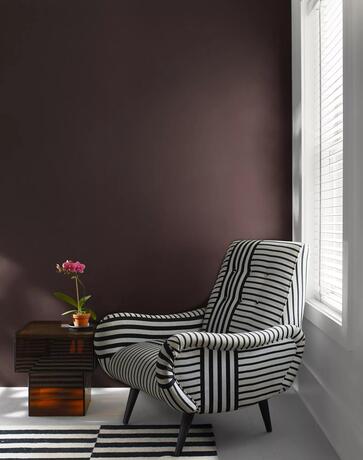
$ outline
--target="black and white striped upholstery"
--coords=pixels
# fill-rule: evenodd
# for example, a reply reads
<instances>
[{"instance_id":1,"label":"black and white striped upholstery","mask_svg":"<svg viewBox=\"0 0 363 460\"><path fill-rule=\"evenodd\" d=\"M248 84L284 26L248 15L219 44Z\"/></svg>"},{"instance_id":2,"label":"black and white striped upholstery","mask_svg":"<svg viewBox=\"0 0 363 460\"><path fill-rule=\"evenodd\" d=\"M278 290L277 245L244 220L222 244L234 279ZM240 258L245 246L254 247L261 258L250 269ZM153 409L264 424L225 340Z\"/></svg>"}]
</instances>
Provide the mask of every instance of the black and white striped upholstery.
<instances>
[{"instance_id":1,"label":"black and white striped upholstery","mask_svg":"<svg viewBox=\"0 0 363 460\"><path fill-rule=\"evenodd\" d=\"M295 243L272 241L234 241L228 249L216 282L211 294L203 321L203 329L209 332L235 332L260 330L286 322L281 320L286 309L288 311L289 324L301 325L303 306L303 292L300 293L300 284L304 279L301 269L297 274L297 265L306 267L306 247Z\"/></svg>"},{"instance_id":2,"label":"black and white striped upholstery","mask_svg":"<svg viewBox=\"0 0 363 460\"><path fill-rule=\"evenodd\" d=\"M142 343L152 343L156 341L162 341L179 332L199 330L201 329L205 308L200 308L192 311L166 315L156 315L133 313L115 313L106 315L97 326L94 342L94 346L100 365L109 374L108 365L110 359L119 351L133 344Z\"/></svg>"},{"instance_id":3,"label":"black and white striped upholstery","mask_svg":"<svg viewBox=\"0 0 363 460\"><path fill-rule=\"evenodd\" d=\"M207 306L193 311L169 315L148 315L128 313L117 313L108 315L99 323L95 336L95 349L102 367L110 376L166 402L170 406L185 413L209 413L235 410L242 406L260 402L289 388L296 375L301 361L305 340L301 327L304 305L305 285L308 250L306 246L300 243L262 240L264 241L234 241L228 249Z\"/></svg>"}]
</instances>

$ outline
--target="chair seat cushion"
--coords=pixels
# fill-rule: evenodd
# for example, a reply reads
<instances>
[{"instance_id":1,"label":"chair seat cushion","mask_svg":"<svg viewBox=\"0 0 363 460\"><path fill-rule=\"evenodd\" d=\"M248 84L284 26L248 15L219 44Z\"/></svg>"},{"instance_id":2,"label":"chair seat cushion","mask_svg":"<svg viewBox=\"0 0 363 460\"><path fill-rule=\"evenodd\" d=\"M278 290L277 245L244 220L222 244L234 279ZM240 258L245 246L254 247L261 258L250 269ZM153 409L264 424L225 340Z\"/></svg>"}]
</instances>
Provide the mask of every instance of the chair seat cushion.
<instances>
[{"instance_id":1,"label":"chair seat cushion","mask_svg":"<svg viewBox=\"0 0 363 460\"><path fill-rule=\"evenodd\" d=\"M156 380L156 364L159 352L164 340L155 340L151 341L137 343L123 348L112 356L108 364L107 369L110 375L114 378L128 385L132 388L143 390L154 397L160 399L164 399Z\"/></svg>"}]
</instances>

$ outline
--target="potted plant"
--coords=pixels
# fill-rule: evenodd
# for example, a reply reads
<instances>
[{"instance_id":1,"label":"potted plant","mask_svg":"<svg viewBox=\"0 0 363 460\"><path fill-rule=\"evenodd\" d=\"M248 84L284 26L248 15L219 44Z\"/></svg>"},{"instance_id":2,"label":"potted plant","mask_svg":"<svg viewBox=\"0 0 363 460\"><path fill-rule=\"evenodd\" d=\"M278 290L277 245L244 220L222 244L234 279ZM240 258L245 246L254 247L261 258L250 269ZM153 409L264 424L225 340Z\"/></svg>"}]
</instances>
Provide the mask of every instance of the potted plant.
<instances>
[{"instance_id":1,"label":"potted plant","mask_svg":"<svg viewBox=\"0 0 363 460\"><path fill-rule=\"evenodd\" d=\"M66 260L62 265L58 264L56 266L57 272L68 276L75 281L76 299L62 292L55 292L54 296L59 300L75 308L61 314L64 315L73 314L74 327L88 327L90 316L94 320L96 319L96 315L94 311L89 308L86 308L86 304L92 296L90 295L85 295L80 298L80 286L85 289L84 283L80 280L80 275L84 273L86 266L78 261L74 262L70 260Z\"/></svg>"}]
</instances>

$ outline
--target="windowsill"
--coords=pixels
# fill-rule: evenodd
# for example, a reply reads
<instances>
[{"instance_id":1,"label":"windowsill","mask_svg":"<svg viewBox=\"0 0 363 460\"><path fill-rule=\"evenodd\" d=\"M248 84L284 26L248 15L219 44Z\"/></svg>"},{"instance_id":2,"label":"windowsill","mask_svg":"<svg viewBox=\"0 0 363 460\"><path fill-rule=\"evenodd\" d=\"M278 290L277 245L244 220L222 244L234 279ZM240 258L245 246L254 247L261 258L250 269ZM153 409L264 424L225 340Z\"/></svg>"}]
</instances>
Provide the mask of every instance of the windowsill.
<instances>
[{"instance_id":1,"label":"windowsill","mask_svg":"<svg viewBox=\"0 0 363 460\"><path fill-rule=\"evenodd\" d=\"M307 299L305 306L305 318L313 324L333 340L338 343L344 348L348 350L352 347L350 339L343 321L342 315L334 312L320 302L314 299Z\"/></svg>"},{"instance_id":2,"label":"windowsill","mask_svg":"<svg viewBox=\"0 0 363 460\"><path fill-rule=\"evenodd\" d=\"M316 299L307 299L306 304L308 305L327 317L330 320L337 324L337 326L342 327L342 313L340 312L335 312L328 306Z\"/></svg>"}]
</instances>

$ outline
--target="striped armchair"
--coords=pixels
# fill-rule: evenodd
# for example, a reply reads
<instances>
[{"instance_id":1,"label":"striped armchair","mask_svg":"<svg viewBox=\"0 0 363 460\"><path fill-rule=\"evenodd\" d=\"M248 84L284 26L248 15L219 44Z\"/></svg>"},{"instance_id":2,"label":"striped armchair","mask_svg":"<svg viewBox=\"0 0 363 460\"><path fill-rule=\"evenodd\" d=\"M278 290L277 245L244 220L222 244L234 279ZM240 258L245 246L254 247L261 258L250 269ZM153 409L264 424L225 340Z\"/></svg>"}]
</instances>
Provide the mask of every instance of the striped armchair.
<instances>
[{"instance_id":1,"label":"striped armchair","mask_svg":"<svg viewBox=\"0 0 363 460\"><path fill-rule=\"evenodd\" d=\"M228 249L206 307L186 312L167 315L128 313L115 313L106 315L97 327L95 335L95 349L101 366L107 374L131 387L123 422L128 422L138 394L142 390L183 413L175 455L180 456L194 413L213 413L235 410L258 402L267 431L272 431L267 399L288 389L295 379L303 354L305 338L301 328L305 298L305 286L308 250L305 244L270 240L233 241Z\"/></svg>"}]
</instances>

